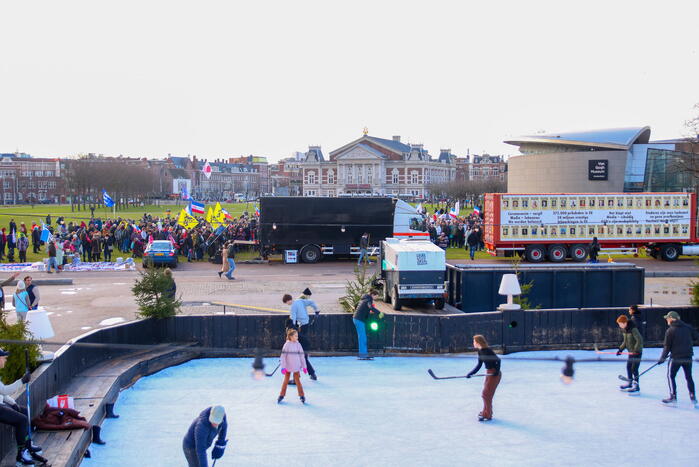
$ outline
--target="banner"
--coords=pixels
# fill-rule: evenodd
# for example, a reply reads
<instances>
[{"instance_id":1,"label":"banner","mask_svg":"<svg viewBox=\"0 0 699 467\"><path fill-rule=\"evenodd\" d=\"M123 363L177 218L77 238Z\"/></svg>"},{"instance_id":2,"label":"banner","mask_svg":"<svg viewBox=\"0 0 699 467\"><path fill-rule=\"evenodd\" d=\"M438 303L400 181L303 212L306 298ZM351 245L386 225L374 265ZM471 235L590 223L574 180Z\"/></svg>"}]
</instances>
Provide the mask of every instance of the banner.
<instances>
[{"instance_id":1,"label":"banner","mask_svg":"<svg viewBox=\"0 0 699 467\"><path fill-rule=\"evenodd\" d=\"M181 210L177 223L187 229L192 229L198 225L197 219L190 215L183 209Z\"/></svg>"}]
</instances>

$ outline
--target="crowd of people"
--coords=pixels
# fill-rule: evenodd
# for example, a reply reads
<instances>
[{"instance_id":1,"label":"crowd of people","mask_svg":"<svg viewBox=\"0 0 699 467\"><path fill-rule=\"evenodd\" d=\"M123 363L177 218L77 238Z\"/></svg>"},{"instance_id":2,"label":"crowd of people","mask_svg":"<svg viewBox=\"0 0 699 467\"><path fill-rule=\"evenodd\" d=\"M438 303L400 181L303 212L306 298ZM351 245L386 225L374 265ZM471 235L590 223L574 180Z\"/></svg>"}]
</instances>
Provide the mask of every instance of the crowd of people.
<instances>
[{"instance_id":1,"label":"crowd of people","mask_svg":"<svg viewBox=\"0 0 699 467\"><path fill-rule=\"evenodd\" d=\"M475 211L466 216L460 217L452 217L444 208L436 211L430 218L423 209L428 223L427 228L430 235L430 240L436 245L445 250L448 248L466 248L469 252L471 260L474 260L476 252L484 249L483 232L483 217Z\"/></svg>"},{"instance_id":2,"label":"crowd of people","mask_svg":"<svg viewBox=\"0 0 699 467\"><path fill-rule=\"evenodd\" d=\"M250 241L255 239L257 218L246 213L237 218L227 219L224 225L215 228L203 218L196 218L200 222L195 228L187 229L177 223L177 219L169 216L160 217L144 213L140 219L121 218L92 218L76 222L59 217L53 223L50 215L46 217L43 227L38 221L29 226L23 222L18 225L12 218L8 226L0 229L0 262L26 262L30 241L33 252L38 254L46 252L48 272L61 272L65 263L114 261L116 256L142 257L149 243L158 240L170 240L177 253L191 262L220 257L223 247L236 241ZM41 236L46 228L50 234Z\"/></svg>"}]
</instances>

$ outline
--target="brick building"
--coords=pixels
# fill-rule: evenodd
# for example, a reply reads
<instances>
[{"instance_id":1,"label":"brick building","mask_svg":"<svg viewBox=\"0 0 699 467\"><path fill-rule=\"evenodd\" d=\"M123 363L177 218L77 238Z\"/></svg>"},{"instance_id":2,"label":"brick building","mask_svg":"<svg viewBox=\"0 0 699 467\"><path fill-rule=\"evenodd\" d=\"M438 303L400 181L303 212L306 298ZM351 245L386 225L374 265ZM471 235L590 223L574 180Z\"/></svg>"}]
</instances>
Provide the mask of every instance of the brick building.
<instances>
[{"instance_id":1,"label":"brick building","mask_svg":"<svg viewBox=\"0 0 699 467\"><path fill-rule=\"evenodd\" d=\"M442 150L438 158L432 158L422 144L404 144L398 135L389 140L365 135L333 151L326 160L320 146L310 146L301 164L304 196L379 195L391 195L409 198L422 199L429 195L427 186L454 180L456 172L456 157L448 150Z\"/></svg>"},{"instance_id":2,"label":"brick building","mask_svg":"<svg viewBox=\"0 0 699 467\"><path fill-rule=\"evenodd\" d=\"M62 174L64 166L58 158L35 158L23 153L11 153L9 154L0 154L0 204L4 205L13 204L23 204L49 202L65 202L64 182Z\"/></svg>"},{"instance_id":3,"label":"brick building","mask_svg":"<svg viewBox=\"0 0 699 467\"><path fill-rule=\"evenodd\" d=\"M300 196L302 192L303 179L302 174L301 164L305 159L305 153L297 152L291 157L285 158L270 166L270 181L271 193L278 196Z\"/></svg>"},{"instance_id":4,"label":"brick building","mask_svg":"<svg viewBox=\"0 0 699 467\"><path fill-rule=\"evenodd\" d=\"M506 181L507 163L504 158L504 156L484 154L482 155L476 155L457 158L456 163L456 181L479 180L491 180Z\"/></svg>"}]
</instances>

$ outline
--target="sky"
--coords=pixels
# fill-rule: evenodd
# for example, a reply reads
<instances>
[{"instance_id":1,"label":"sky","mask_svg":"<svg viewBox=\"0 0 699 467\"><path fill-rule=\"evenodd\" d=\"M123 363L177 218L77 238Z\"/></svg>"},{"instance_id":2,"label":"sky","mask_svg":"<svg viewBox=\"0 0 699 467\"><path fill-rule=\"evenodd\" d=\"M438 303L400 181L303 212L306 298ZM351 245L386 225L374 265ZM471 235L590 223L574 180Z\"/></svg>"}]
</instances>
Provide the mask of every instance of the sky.
<instances>
[{"instance_id":1,"label":"sky","mask_svg":"<svg viewBox=\"0 0 699 467\"><path fill-rule=\"evenodd\" d=\"M389 138L399 134L404 142L423 143L433 156L445 147L461 157L467 153L516 154L516 147L502 143L510 137L547 132L650 125L653 139L686 136L684 121L697 114L694 104L699 102L699 41L696 36L699 1L674 1L428 1L201 1L151 0L109 2L69 1L2 2L0 9L0 152L20 151L43 157L87 153L155 157L195 154L211 158L253 154L275 160L320 144L325 154L361 136L365 126L372 136Z\"/></svg>"}]
</instances>

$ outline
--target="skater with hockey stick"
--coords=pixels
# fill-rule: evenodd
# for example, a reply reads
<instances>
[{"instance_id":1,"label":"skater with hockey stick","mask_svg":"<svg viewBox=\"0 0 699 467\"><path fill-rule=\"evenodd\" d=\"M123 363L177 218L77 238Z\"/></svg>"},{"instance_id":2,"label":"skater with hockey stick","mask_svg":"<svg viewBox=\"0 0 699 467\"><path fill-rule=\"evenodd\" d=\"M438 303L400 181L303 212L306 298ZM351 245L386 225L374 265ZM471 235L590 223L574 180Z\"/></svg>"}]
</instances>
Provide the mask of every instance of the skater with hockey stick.
<instances>
[{"instance_id":1,"label":"skater with hockey stick","mask_svg":"<svg viewBox=\"0 0 699 467\"><path fill-rule=\"evenodd\" d=\"M298 332L294 329L288 329L287 334L287 339L283 347L281 356L280 357L283 377L284 377L280 393L276 403L281 403L285 396L290 377L293 374L300 400L305 405L305 396L300 378L300 371L307 373L306 361L304 357L304 350L302 346L298 341Z\"/></svg>"},{"instance_id":2,"label":"skater with hockey stick","mask_svg":"<svg viewBox=\"0 0 699 467\"><path fill-rule=\"evenodd\" d=\"M475 335L473 338L473 345L478 351L478 362L476 367L468 373L467 378L473 377L485 363L486 373L482 394L483 403L484 403L483 409L478 416L478 421L488 421L492 419L493 414L492 403L495 391L501 380L501 376L500 368L501 362L499 357L489 347L487 341L483 335Z\"/></svg>"},{"instance_id":3,"label":"skater with hockey stick","mask_svg":"<svg viewBox=\"0 0 699 467\"><path fill-rule=\"evenodd\" d=\"M670 391L670 396L661 401L666 404L676 404L677 400L677 391L675 378L680 368L684 371L691 402L696 406L697 402L694 382L692 378L692 370L693 340L699 340L699 333L689 325L680 320L680 316L676 311L671 311L663 317L669 326L665 335L663 351L659 360L658 364L662 365L670 354L670 361L667 374Z\"/></svg>"},{"instance_id":4,"label":"skater with hockey stick","mask_svg":"<svg viewBox=\"0 0 699 467\"><path fill-rule=\"evenodd\" d=\"M211 453L215 465L216 460L223 456L227 442L226 436L227 432L227 423L225 409L218 405L207 408L199 414L197 418L191 424L183 440L183 451L189 467L207 467L208 463L206 453L208 448L217 436L217 441Z\"/></svg>"},{"instance_id":5,"label":"skater with hockey stick","mask_svg":"<svg viewBox=\"0 0 699 467\"><path fill-rule=\"evenodd\" d=\"M39 455L41 448L31 443L30 431L30 422L27 408L19 406L12 398L11 395L21 388L22 383L28 385L31 379L31 374L27 370L22 378L9 385L5 385L0 382L0 423L8 424L13 426L15 430L15 438L18 450L16 458L16 465L21 466L41 464L45 464L45 459ZM5 366L9 353L0 348L0 369Z\"/></svg>"},{"instance_id":6,"label":"skater with hockey stick","mask_svg":"<svg viewBox=\"0 0 699 467\"><path fill-rule=\"evenodd\" d=\"M620 315L616 321L622 333L623 341L616 353L617 356L621 355L624 350L628 350L627 368L627 376L629 380L626 384L620 386L620 390L630 393L637 393L640 391L639 380L639 369L642 356L643 346L643 339L634 321L628 319L627 315Z\"/></svg>"},{"instance_id":7,"label":"skater with hockey stick","mask_svg":"<svg viewBox=\"0 0 699 467\"><path fill-rule=\"evenodd\" d=\"M366 322L368 319L370 314L378 314L380 318L384 315L374 306L374 302L378 297L378 290L371 288L369 293L362 296L353 316L353 322L357 331L358 341L358 360L369 360L373 359L368 354L366 328Z\"/></svg>"}]
</instances>

